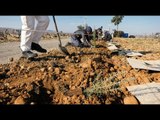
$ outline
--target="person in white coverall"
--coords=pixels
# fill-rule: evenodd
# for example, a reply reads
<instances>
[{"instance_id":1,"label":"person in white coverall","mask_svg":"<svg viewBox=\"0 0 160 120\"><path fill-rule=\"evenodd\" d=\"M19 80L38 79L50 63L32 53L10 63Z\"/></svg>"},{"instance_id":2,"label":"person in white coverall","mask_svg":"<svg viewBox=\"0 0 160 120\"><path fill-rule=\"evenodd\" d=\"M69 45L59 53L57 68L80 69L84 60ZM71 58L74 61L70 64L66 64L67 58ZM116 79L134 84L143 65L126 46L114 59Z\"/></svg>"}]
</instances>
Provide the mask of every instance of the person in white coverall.
<instances>
[{"instance_id":1,"label":"person in white coverall","mask_svg":"<svg viewBox=\"0 0 160 120\"><path fill-rule=\"evenodd\" d=\"M47 50L41 47L39 44L40 39L44 32L47 28L49 24L49 17L47 16L21 16L22 26L21 34L21 38L20 49L21 47L23 57L29 58L36 57L37 55L37 54L32 52L32 50L37 50L35 51L43 53L47 52ZM37 24L35 27L35 23L37 20Z\"/></svg>"}]
</instances>

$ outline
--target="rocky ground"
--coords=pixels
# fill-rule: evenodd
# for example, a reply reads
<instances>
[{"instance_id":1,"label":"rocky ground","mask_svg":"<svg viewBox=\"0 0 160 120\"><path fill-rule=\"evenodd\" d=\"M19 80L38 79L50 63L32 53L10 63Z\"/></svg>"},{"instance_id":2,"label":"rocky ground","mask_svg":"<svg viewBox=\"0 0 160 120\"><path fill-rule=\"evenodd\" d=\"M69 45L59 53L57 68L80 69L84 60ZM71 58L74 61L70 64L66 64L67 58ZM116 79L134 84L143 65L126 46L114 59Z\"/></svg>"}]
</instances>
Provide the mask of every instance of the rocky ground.
<instances>
[{"instance_id":1,"label":"rocky ground","mask_svg":"<svg viewBox=\"0 0 160 120\"><path fill-rule=\"evenodd\" d=\"M77 48L70 45L66 47L71 55L67 56L59 51L54 50L47 53L41 55L36 58L29 60L22 58L21 57L18 61L14 61L8 64L0 65L0 104L141 104L126 88L128 86L146 83L151 82L160 82L160 72L156 72L145 70L138 70L131 67L126 60L126 56L117 54L116 52L112 52L108 50L106 42L100 40L95 42L94 42L96 46L93 48ZM140 51L145 55L141 57L136 57L137 59L152 60L156 60L160 59L160 55L159 40L149 40L125 39L115 38L113 41L118 43L120 49L127 49Z\"/></svg>"}]
</instances>

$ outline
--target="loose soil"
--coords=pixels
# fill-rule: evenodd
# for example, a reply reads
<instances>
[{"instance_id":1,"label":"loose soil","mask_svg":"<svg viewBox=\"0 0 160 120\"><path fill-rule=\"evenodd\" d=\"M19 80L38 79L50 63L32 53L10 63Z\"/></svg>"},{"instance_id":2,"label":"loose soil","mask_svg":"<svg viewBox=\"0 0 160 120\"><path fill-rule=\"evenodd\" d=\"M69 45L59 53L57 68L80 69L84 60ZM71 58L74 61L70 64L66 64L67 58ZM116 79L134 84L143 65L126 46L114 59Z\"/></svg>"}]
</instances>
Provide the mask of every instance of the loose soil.
<instances>
[{"instance_id":1,"label":"loose soil","mask_svg":"<svg viewBox=\"0 0 160 120\"><path fill-rule=\"evenodd\" d=\"M112 52L107 49L107 42L100 40L96 42L96 46L93 48L80 48L69 45L66 47L71 55L67 56L59 51L55 50L49 51L48 53L40 55L36 58L29 60L22 58L16 61L6 64L0 65L0 104L141 104L125 87L135 85L151 82L160 82L160 72L157 72L145 70L135 69L130 66L126 59L127 57L116 52ZM135 50L143 52L144 56L140 57L134 57L134 58L146 60L156 60L160 59L160 50L158 46L160 42L156 40L149 40L123 39L115 38L113 41L118 43L120 49L126 49Z\"/></svg>"}]
</instances>

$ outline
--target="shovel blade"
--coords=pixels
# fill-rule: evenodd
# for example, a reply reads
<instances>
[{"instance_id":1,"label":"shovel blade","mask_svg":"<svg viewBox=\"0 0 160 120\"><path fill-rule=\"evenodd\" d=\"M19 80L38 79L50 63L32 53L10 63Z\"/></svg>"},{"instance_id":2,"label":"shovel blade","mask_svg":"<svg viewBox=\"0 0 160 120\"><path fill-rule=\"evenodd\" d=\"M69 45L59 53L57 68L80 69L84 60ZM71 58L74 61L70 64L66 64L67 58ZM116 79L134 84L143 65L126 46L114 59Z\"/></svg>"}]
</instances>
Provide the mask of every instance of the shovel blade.
<instances>
[{"instance_id":1,"label":"shovel blade","mask_svg":"<svg viewBox=\"0 0 160 120\"><path fill-rule=\"evenodd\" d=\"M70 55L67 49L64 47L60 45L59 46L60 51L64 53L66 55Z\"/></svg>"}]
</instances>

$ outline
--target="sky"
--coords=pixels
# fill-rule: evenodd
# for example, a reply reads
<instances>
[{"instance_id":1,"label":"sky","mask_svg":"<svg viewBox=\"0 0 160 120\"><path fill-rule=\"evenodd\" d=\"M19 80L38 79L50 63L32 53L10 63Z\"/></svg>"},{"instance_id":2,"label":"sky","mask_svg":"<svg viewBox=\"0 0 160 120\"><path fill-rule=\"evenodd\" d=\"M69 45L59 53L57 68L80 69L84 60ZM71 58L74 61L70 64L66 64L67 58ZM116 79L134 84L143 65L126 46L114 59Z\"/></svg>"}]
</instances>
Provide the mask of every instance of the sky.
<instances>
[{"instance_id":1,"label":"sky","mask_svg":"<svg viewBox=\"0 0 160 120\"><path fill-rule=\"evenodd\" d=\"M94 29L96 29L102 26L103 26L103 30L108 30L111 32L113 32L113 28L114 29L118 28L112 23L111 22L111 18L112 20L113 16L55 16L59 32L60 31L66 32L68 33L72 33L77 30L77 26L86 24L90 26ZM157 33L155 32L160 32L160 16L124 16L124 17L122 21L119 25L119 30L121 30L130 35L149 35ZM0 27L11 28L21 29L21 21L20 16L0 16ZM47 30L51 30L55 31L55 28L52 16L49 16L50 20L50 23L47 29Z\"/></svg>"}]
</instances>

